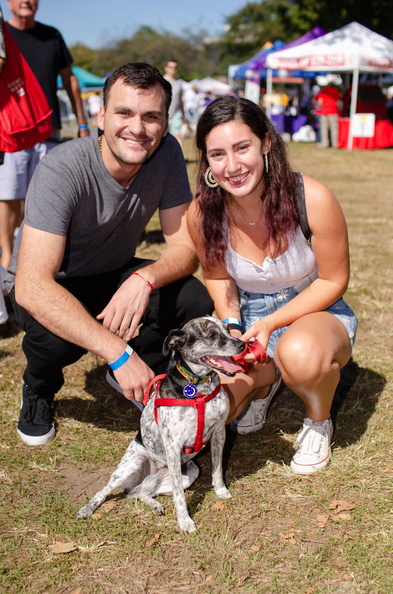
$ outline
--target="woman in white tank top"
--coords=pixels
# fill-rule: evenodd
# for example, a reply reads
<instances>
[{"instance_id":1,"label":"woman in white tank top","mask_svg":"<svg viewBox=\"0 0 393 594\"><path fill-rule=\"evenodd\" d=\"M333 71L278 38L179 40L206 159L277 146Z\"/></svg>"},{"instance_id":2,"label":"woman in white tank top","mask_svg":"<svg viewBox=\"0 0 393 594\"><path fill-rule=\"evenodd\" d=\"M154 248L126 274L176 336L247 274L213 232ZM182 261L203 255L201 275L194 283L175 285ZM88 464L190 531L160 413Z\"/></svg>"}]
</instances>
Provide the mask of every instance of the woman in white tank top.
<instances>
[{"instance_id":1,"label":"woman in white tank top","mask_svg":"<svg viewBox=\"0 0 393 594\"><path fill-rule=\"evenodd\" d=\"M330 190L318 181L291 171L283 141L261 109L253 102L241 98L221 97L208 106L198 122L196 140L200 155L197 194L188 211L189 230L202 265L206 286L214 301L216 314L227 323L230 332L246 341L255 338L265 347L269 356L265 364L255 363L250 372L225 381L231 404L228 422L234 431L245 433L257 430L264 424L268 407L282 380L305 403L306 415L290 467L295 473L308 474L320 470L329 464L333 428L330 411L341 368L349 361L356 333L356 316L342 298L349 280L349 261L346 223L338 202ZM305 230L308 224L312 238Z\"/></svg>"}]
</instances>

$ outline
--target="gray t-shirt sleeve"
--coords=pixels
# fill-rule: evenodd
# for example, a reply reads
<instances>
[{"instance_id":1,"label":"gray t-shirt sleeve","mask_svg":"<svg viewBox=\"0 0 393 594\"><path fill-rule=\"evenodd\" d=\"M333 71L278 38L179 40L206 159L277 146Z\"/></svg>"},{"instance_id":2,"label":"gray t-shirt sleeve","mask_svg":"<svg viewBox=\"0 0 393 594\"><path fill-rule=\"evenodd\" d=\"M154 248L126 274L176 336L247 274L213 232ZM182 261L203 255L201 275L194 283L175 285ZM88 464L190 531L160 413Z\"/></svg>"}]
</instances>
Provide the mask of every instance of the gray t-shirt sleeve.
<instances>
[{"instance_id":1,"label":"gray t-shirt sleeve","mask_svg":"<svg viewBox=\"0 0 393 594\"><path fill-rule=\"evenodd\" d=\"M64 258L58 276L81 276L99 274L120 268L134 256L136 247L142 232L157 209L169 209L191 201L191 193L183 155L180 146L174 137L168 134L154 153L143 165L128 188L121 186L106 170L98 149L97 133L93 132L91 137L67 142L51 150L42 160L35 171L26 198L25 223L36 229L62 236L67 238ZM19 246L19 237L6 281L12 287Z\"/></svg>"},{"instance_id":2,"label":"gray t-shirt sleeve","mask_svg":"<svg viewBox=\"0 0 393 594\"><path fill-rule=\"evenodd\" d=\"M36 169L30 184L26 198L25 211L25 222L30 226L37 229L63 236L67 235L71 219L77 207L77 188L75 176L65 168L60 168L57 159L48 159L44 158Z\"/></svg>"},{"instance_id":3,"label":"gray t-shirt sleeve","mask_svg":"<svg viewBox=\"0 0 393 594\"><path fill-rule=\"evenodd\" d=\"M78 144L55 148L42 159L33 176L26 199L25 222L35 228L64 236L68 235L71 218L85 210L84 201L91 203L98 212L96 221L85 220L88 227L95 224L100 228L105 222L105 218L115 217L117 213L113 203L129 200L136 196L141 203L150 211L158 208L162 210L174 207L189 202L192 197L184 158L180 145L174 137L168 134L152 157L143 165L134 183L127 189L120 187L104 168L98 169L95 155L91 153L91 142L86 143L86 148Z\"/></svg>"}]
</instances>

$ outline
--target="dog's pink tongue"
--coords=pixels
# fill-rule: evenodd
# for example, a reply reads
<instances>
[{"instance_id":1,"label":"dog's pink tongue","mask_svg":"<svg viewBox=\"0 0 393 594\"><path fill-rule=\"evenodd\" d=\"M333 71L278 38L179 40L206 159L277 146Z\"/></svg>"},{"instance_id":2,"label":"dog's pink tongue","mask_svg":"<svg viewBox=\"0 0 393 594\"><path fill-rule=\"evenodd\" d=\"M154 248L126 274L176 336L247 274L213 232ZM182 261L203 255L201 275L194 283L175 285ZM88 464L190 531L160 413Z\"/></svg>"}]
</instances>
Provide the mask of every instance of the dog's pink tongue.
<instances>
[{"instance_id":1,"label":"dog's pink tongue","mask_svg":"<svg viewBox=\"0 0 393 594\"><path fill-rule=\"evenodd\" d=\"M236 362L230 357L219 356L215 356L211 358L211 359L219 364L220 367L225 371L229 373L238 373L243 371L243 368Z\"/></svg>"}]
</instances>

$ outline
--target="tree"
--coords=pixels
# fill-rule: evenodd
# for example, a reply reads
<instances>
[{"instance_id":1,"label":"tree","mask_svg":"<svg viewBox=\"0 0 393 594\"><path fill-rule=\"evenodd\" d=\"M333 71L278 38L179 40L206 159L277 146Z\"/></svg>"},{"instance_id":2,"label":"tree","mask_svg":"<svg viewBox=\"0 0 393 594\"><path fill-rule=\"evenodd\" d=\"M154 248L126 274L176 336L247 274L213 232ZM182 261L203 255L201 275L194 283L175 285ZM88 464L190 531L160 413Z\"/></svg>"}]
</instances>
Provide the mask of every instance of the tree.
<instances>
[{"instance_id":1,"label":"tree","mask_svg":"<svg viewBox=\"0 0 393 594\"><path fill-rule=\"evenodd\" d=\"M262 2L248 3L245 7L227 19L228 30L221 39L222 58L227 64L243 62L260 49L266 42L280 39L285 42L289 42L307 31L294 24L294 10L292 0L266 0Z\"/></svg>"},{"instance_id":2,"label":"tree","mask_svg":"<svg viewBox=\"0 0 393 594\"><path fill-rule=\"evenodd\" d=\"M217 74L220 70L220 58L217 43L206 42L206 34L203 30L197 31L184 30L183 35L179 36L164 31L160 33L147 26L142 26L129 38L123 38L111 41L108 45L97 50L91 50L82 44L75 44L71 49L76 64L98 75L102 76L128 62L146 62L156 66L162 73L167 60L174 59L179 63L179 76L187 80L204 76Z\"/></svg>"},{"instance_id":3,"label":"tree","mask_svg":"<svg viewBox=\"0 0 393 594\"><path fill-rule=\"evenodd\" d=\"M393 39L393 13L390 0L343 0L337 4L327 0L297 0L294 3L294 21L297 25L299 22L306 23L308 29L318 25L328 31L332 31L345 25L351 22L356 21L374 31L390 39Z\"/></svg>"},{"instance_id":4,"label":"tree","mask_svg":"<svg viewBox=\"0 0 393 594\"><path fill-rule=\"evenodd\" d=\"M91 49L83 43L76 43L70 47L70 50L75 63L77 65L86 70L91 72L95 72L97 65L98 51Z\"/></svg>"},{"instance_id":5,"label":"tree","mask_svg":"<svg viewBox=\"0 0 393 594\"><path fill-rule=\"evenodd\" d=\"M278 39L289 42L299 37L314 27L319 26L329 32L355 21L386 37L393 39L393 12L391 8L390 0L341 0L338 4L327 0L264 0L260 2L253 2L246 4L240 11L227 18L229 28L222 38L222 58L227 64L243 62L255 53L268 41L273 42Z\"/></svg>"}]
</instances>

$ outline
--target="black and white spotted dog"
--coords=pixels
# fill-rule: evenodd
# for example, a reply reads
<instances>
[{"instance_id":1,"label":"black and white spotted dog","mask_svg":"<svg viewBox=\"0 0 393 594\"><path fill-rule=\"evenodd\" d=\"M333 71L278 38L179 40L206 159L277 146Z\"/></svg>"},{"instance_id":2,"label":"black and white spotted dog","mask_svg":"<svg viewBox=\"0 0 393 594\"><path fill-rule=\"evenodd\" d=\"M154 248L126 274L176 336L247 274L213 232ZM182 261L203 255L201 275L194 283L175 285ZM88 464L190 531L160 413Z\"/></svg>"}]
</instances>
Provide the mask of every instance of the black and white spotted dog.
<instances>
[{"instance_id":1,"label":"black and white spotted dog","mask_svg":"<svg viewBox=\"0 0 393 594\"><path fill-rule=\"evenodd\" d=\"M225 324L213 316L193 319L181 329L171 331L164 343L164 353L173 353L167 372L152 389L152 394L141 415L140 427L141 439L138 435L130 444L119 465L110 477L108 484L93 497L90 502L77 512L77 519L87 519L114 489L123 489L126 497L139 499L151 507L158 516L164 513L164 507L152 497L158 494L164 478L170 476L174 503L180 530L191 533L197 528L188 513L182 480L181 465L193 458L202 446L210 440L212 463L212 483L217 497L224 499L232 497L224 484L222 466L222 456L225 439L225 424L229 410L229 399L216 372L230 377L244 369L232 358L243 352L246 343L230 335Z\"/></svg>"}]
</instances>

